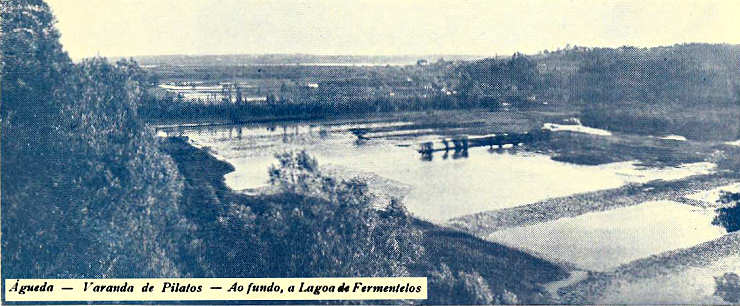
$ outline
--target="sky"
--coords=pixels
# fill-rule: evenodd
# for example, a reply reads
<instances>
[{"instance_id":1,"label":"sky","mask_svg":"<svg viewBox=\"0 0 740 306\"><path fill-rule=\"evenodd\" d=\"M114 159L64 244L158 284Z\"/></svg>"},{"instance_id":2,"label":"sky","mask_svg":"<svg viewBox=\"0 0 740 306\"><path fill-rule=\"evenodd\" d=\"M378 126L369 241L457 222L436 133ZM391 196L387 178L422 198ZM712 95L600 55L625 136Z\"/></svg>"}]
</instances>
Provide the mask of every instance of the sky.
<instances>
[{"instance_id":1,"label":"sky","mask_svg":"<svg viewBox=\"0 0 740 306\"><path fill-rule=\"evenodd\" d=\"M98 55L111 57L124 56L178 54L289 54L297 53L331 55L429 55L434 54L491 55L509 55L515 52L532 53L571 46L612 47L627 45L646 47L688 42L740 43L740 0L626 0L622 1L590 0L407 1L399 0L346 1L336 0L298 1L202 0L47 0L56 16L62 43L73 59Z\"/></svg>"}]
</instances>

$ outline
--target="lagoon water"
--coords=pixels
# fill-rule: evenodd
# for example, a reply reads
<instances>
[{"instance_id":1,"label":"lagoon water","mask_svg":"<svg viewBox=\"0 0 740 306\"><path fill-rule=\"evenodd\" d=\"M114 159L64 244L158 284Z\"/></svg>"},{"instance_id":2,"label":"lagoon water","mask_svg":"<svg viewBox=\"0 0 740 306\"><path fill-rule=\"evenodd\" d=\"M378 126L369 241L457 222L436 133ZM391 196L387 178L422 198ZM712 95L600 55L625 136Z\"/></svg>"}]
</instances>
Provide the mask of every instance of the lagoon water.
<instances>
[{"instance_id":1,"label":"lagoon water","mask_svg":"<svg viewBox=\"0 0 740 306\"><path fill-rule=\"evenodd\" d=\"M740 274L740 256L732 255L720 259L708 265L700 266L693 266L653 277L629 282L625 281L615 282L605 289L601 297L595 304L675 304L677 300L687 304L729 304L715 293L717 288L715 277L720 277L727 273Z\"/></svg>"},{"instance_id":2,"label":"lagoon water","mask_svg":"<svg viewBox=\"0 0 740 306\"><path fill-rule=\"evenodd\" d=\"M628 207L624 207L601 212L593 212L570 218L565 218L533 225L508 229L492 233L487 238L492 241L534 252L553 260L570 263L582 269L598 271L607 271L633 260L675 249L688 247L717 238L727 233L723 227L711 223L717 213L712 209L706 209L670 201L651 201Z\"/></svg>"},{"instance_id":3,"label":"lagoon water","mask_svg":"<svg viewBox=\"0 0 740 306\"><path fill-rule=\"evenodd\" d=\"M375 138L360 143L347 129L361 127L407 126L409 122L383 122L376 123L315 124L214 126L208 127L183 127L178 132L168 131L169 135L178 134L188 136L193 144L200 147L209 147L215 156L234 165L236 170L226 176L226 184L237 190L259 187L268 184L268 167L276 162L273 154L288 150L305 150L318 159L319 164L373 173L411 188L404 202L411 213L421 218L437 222L451 218L484 211L517 206L549 198L616 187L632 182L642 182L648 179L668 178L673 179L699 173L708 173L714 165L707 163L692 164L682 168L654 169L643 169L630 162L615 163L598 166L586 166L554 161L547 155L528 152L520 149L490 150L486 148L471 148L465 158L436 152L431 161L421 160L416 143L440 138L426 131L425 136L406 136Z\"/></svg>"}]
</instances>

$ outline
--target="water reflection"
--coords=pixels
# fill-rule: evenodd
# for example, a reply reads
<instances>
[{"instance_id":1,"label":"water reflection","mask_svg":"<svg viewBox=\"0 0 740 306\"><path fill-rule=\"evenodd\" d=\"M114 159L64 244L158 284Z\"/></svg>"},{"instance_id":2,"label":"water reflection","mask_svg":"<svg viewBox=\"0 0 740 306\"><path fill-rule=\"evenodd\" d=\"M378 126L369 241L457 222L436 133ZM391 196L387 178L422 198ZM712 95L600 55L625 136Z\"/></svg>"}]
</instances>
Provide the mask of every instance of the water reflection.
<instances>
[{"instance_id":1,"label":"water reflection","mask_svg":"<svg viewBox=\"0 0 740 306\"><path fill-rule=\"evenodd\" d=\"M446 150L442 151L441 156L443 160L447 160L450 155L450 151L452 151L452 159L468 158L469 154L468 149L455 149L453 150ZM434 160L434 156L435 152L431 151L420 151L420 160L429 162Z\"/></svg>"},{"instance_id":2,"label":"water reflection","mask_svg":"<svg viewBox=\"0 0 740 306\"><path fill-rule=\"evenodd\" d=\"M289 150L305 150L318 159L320 164L348 168L356 171L373 173L411 188L405 200L406 207L417 216L434 221L441 221L451 218L483 211L517 206L549 198L621 186L625 183L665 177L671 179L696 174L692 167L677 172L673 169L661 170L639 168L630 162L593 166L583 166L554 161L547 155L528 152L522 148L471 147L467 150L440 150L421 155L416 144L431 141L439 142L442 136L434 135L375 138L361 141L349 130L359 128L401 126L402 122L377 123L252 125L227 125L212 127L187 126L175 128L169 135L180 133L188 137L195 146L210 147L217 157L234 165L235 171L226 175L226 184L237 190L265 186L268 181L268 168L276 161L273 154Z\"/></svg>"},{"instance_id":3,"label":"water reflection","mask_svg":"<svg viewBox=\"0 0 740 306\"><path fill-rule=\"evenodd\" d=\"M434 160L434 155L440 153L442 160L446 160L451 157L454 161L454 159L469 158L470 156L468 148L460 149L455 149L451 147L446 147L449 149L437 150L420 150L420 160L422 161L429 162ZM520 146L502 147L498 147L490 146L486 151L487 153L492 154L509 154L513 155L523 153L527 151ZM365 141L360 141L358 138L358 143L365 143ZM445 144L444 140L442 143Z\"/></svg>"},{"instance_id":4,"label":"water reflection","mask_svg":"<svg viewBox=\"0 0 740 306\"><path fill-rule=\"evenodd\" d=\"M468 158L469 154L467 149L463 150L455 150L453 154L453 159Z\"/></svg>"},{"instance_id":5,"label":"water reflection","mask_svg":"<svg viewBox=\"0 0 740 306\"><path fill-rule=\"evenodd\" d=\"M432 161L433 159L433 153L431 152L422 152L421 154L421 158L419 158L423 161ZM445 151L445 158L446 160L447 151Z\"/></svg>"}]
</instances>

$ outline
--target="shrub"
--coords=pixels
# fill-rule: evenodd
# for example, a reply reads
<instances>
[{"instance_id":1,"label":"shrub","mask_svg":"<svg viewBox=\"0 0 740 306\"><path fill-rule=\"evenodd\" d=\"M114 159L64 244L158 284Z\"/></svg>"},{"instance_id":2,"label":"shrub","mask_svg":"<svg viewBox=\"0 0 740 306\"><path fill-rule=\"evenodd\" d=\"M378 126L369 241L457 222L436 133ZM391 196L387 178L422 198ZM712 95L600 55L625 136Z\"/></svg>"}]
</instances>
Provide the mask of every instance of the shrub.
<instances>
[{"instance_id":1,"label":"shrub","mask_svg":"<svg viewBox=\"0 0 740 306\"><path fill-rule=\"evenodd\" d=\"M397 276L410 275L406 266L418 259L422 252L420 232L412 227L411 219L402 204L396 200L391 201L384 207L373 207L373 196L364 182L356 179L343 180L324 175L320 170L316 161L305 152L277 154L280 165L270 170L271 181L281 192L271 197L265 197L261 203L252 204L252 209L257 215L254 226L263 255L271 257L263 273L272 277L285 276Z\"/></svg>"},{"instance_id":2,"label":"shrub","mask_svg":"<svg viewBox=\"0 0 740 306\"><path fill-rule=\"evenodd\" d=\"M717 209L718 215L714 219L712 223L716 225L720 225L724 227L730 232L740 230L740 193L732 193L723 191L719 200L720 203L735 203L734 206L729 207L725 207Z\"/></svg>"},{"instance_id":3,"label":"shrub","mask_svg":"<svg viewBox=\"0 0 740 306\"><path fill-rule=\"evenodd\" d=\"M716 288L715 295L720 297L724 300L731 303L736 303L740 302L740 277L735 273L724 273L721 277L715 277Z\"/></svg>"},{"instance_id":4,"label":"shrub","mask_svg":"<svg viewBox=\"0 0 740 306\"><path fill-rule=\"evenodd\" d=\"M520 302L514 293L504 289L502 293L498 294L494 294L490 288L486 280L476 271L469 272L459 271L455 275L445 263L442 263L439 268L431 272L429 276L429 300L425 301L431 304L516 304Z\"/></svg>"}]
</instances>

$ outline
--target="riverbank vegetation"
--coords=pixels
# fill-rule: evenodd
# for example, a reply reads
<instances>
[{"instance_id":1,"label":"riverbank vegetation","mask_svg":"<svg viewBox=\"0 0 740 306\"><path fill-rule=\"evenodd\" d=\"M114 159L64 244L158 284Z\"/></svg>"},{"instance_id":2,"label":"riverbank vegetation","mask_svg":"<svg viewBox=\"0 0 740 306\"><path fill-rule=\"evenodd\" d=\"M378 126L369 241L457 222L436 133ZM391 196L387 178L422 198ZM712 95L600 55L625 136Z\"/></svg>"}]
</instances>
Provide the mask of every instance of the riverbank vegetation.
<instances>
[{"instance_id":1,"label":"riverbank vegetation","mask_svg":"<svg viewBox=\"0 0 740 306\"><path fill-rule=\"evenodd\" d=\"M413 219L398 199L390 200L382 207L371 205L373 197L363 180L340 180L321 172L312 158L304 153L278 155L280 166L271 170L272 191L251 197L226 188L223 176L234 168L179 138L157 138L142 116L148 106L151 78L134 61L124 60L113 63L99 57L73 63L62 49L49 7L41 0L2 1L2 10L2 188L2 278L244 277L397 276L430 276L430 302L511 303L519 302L546 303L549 297L538 285L567 276L562 267L524 253Z\"/></svg>"},{"instance_id":2,"label":"riverbank vegetation","mask_svg":"<svg viewBox=\"0 0 740 306\"><path fill-rule=\"evenodd\" d=\"M361 114L430 110L475 109L557 111L576 111L585 125L615 131L645 135L682 135L694 140L737 140L740 124L735 118L740 114L740 73L736 69L740 64L740 47L730 45L685 44L666 47L646 48L623 47L617 48L570 47L553 52L548 51L534 55L515 54L510 57L489 58L467 62L441 60L427 64L400 66L275 66L174 66L149 59L154 67L149 70L159 76L160 82L172 82L180 84L200 84L203 80L193 77L201 73L229 70L226 77L207 80L217 86L224 82L243 84L243 94L267 98L264 102L223 103L216 101L188 100L163 90L158 91L157 99L146 105L146 117L162 120L172 117L193 119L202 118L248 121L258 118L326 118L338 114Z\"/></svg>"},{"instance_id":3,"label":"riverbank vegetation","mask_svg":"<svg viewBox=\"0 0 740 306\"><path fill-rule=\"evenodd\" d=\"M727 192L723 192L719 200L718 201L723 204L729 204L732 206L719 208L717 210L718 214L713 221L713 225L714 224L720 225L724 227L730 232L736 231L740 230L740 193Z\"/></svg>"}]
</instances>

